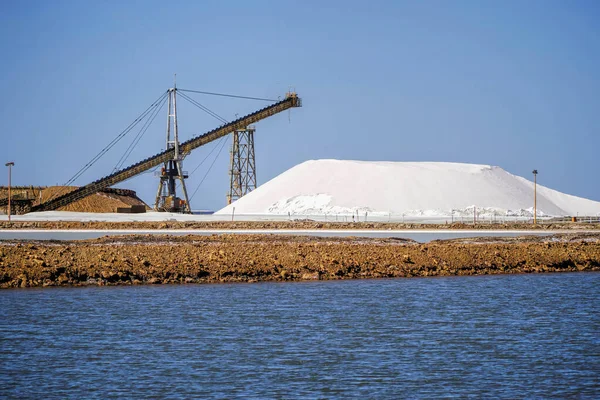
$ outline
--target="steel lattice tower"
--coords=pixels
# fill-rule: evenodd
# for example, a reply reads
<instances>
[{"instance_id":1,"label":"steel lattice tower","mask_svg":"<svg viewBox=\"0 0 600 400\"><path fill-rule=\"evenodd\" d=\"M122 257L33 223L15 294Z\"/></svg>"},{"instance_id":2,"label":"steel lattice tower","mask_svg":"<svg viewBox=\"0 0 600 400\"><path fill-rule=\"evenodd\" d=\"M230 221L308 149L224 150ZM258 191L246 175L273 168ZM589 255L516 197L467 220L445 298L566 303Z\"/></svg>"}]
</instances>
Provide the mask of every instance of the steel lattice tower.
<instances>
[{"instance_id":1,"label":"steel lattice tower","mask_svg":"<svg viewBox=\"0 0 600 400\"><path fill-rule=\"evenodd\" d=\"M177 91L176 87L168 90L168 112L166 136L166 150L174 149L173 158L164 163L159 175L160 179L154 207L156 211L165 211L191 213L185 181L188 176L187 172L183 171L183 160L187 154L180 153L179 148L176 95ZM178 179L181 184L181 188L184 196L183 200L176 196L176 185Z\"/></svg>"},{"instance_id":2,"label":"steel lattice tower","mask_svg":"<svg viewBox=\"0 0 600 400\"><path fill-rule=\"evenodd\" d=\"M227 199L229 205L257 187L254 144L254 138L255 126L249 126L245 129L233 131L233 142L230 154L230 188Z\"/></svg>"}]
</instances>

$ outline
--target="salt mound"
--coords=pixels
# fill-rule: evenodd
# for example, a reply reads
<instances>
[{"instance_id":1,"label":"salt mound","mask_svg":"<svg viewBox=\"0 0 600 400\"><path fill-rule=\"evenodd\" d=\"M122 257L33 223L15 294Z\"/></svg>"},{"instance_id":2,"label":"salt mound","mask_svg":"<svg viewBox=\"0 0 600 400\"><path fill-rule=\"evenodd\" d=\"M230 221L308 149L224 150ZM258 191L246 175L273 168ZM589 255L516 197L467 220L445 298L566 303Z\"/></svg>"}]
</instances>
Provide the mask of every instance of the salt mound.
<instances>
[{"instance_id":1,"label":"salt mound","mask_svg":"<svg viewBox=\"0 0 600 400\"><path fill-rule=\"evenodd\" d=\"M438 162L373 162L338 160L311 160L300 164L286 171L230 205L220 210L215 214L231 214L235 206L235 214L273 214L310 215L363 213L420 216L471 215L475 206L479 214L497 215L530 216L533 210L533 182L507 172L499 167L484 165ZM538 185L537 190L538 215L564 216L569 215L600 215L600 202L569 195Z\"/></svg>"}]
</instances>

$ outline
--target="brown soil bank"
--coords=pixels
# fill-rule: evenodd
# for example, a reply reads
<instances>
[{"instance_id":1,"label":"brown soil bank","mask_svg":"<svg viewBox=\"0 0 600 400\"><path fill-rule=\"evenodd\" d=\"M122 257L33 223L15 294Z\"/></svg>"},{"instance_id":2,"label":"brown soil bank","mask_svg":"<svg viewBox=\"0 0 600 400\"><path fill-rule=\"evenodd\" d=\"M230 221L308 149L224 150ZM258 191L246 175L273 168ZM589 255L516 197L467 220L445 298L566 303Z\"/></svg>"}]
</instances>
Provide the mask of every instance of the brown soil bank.
<instances>
[{"instance_id":1,"label":"brown soil bank","mask_svg":"<svg viewBox=\"0 0 600 400\"><path fill-rule=\"evenodd\" d=\"M114 213L119 207L129 207L133 205L146 205L137 195L135 191L126 189L106 188L99 192L74 202L58 209L60 211L88 212L107 213ZM46 187L18 186L12 188L12 198L15 200L30 200L30 205L36 205L43 203L77 189L77 186L54 186ZM0 187L0 200L5 200L8 195L8 191L7 187ZM6 206L3 201L0 210L6 213Z\"/></svg>"},{"instance_id":2,"label":"brown soil bank","mask_svg":"<svg viewBox=\"0 0 600 400\"><path fill-rule=\"evenodd\" d=\"M137 236L107 237L95 240L63 242L26 242L8 241L0 242L0 288L19 287L150 284L322 280L372 278L552 272L581 271L600 271L600 234L554 236L550 238L472 239L437 241L424 245L410 241L389 239L287 237L258 235L228 235L173 237L165 236Z\"/></svg>"},{"instance_id":3,"label":"brown soil bank","mask_svg":"<svg viewBox=\"0 0 600 400\"><path fill-rule=\"evenodd\" d=\"M145 230L154 229L338 229L403 230L407 229L422 230L436 229L447 230L475 229L480 230L581 230L591 231L600 230L600 224L582 223L547 223L534 225L525 223L491 224L465 224L461 223L445 224L399 223L373 222L322 222L306 220L290 221L198 221L140 222L131 221L127 222L105 222L93 221L89 222L75 221L11 221L0 221L0 229L141 229Z\"/></svg>"},{"instance_id":4,"label":"brown soil bank","mask_svg":"<svg viewBox=\"0 0 600 400\"><path fill-rule=\"evenodd\" d=\"M116 212L117 208L125 207L129 207L133 205L146 205L141 199L137 197L136 192L131 190L108 188L104 190L74 202L58 209L60 211L88 212L107 213L112 213ZM51 199L67 193L78 187L60 187L50 187L42 192L42 203Z\"/></svg>"}]
</instances>

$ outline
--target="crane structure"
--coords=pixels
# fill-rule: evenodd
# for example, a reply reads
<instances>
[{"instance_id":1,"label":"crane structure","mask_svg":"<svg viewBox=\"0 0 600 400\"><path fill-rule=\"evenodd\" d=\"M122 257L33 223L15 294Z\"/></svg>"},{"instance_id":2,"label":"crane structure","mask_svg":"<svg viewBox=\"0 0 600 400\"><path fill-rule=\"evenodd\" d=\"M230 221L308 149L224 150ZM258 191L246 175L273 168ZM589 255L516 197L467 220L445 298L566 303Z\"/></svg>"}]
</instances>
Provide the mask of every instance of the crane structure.
<instances>
[{"instance_id":1,"label":"crane structure","mask_svg":"<svg viewBox=\"0 0 600 400\"><path fill-rule=\"evenodd\" d=\"M286 110L302 106L302 102L295 92L288 92L284 99L276 102L259 110L230 122L203 134L192 138L182 143L178 143L177 128L173 128L173 138L167 134L167 148L161 152L115 172L70 192L35 206L30 210L33 212L54 210L91 195L111 186L126 180L162 164L165 171L165 178L161 178L162 187L173 183L178 179L183 182L186 174L181 169L181 160L193 150L236 131L244 131L252 124ZM169 125L176 124L176 117L169 112ZM174 192L167 187L167 194L165 199L170 196L174 196ZM189 211L189 203L186 198L186 205ZM173 88L173 96L178 89ZM174 97L172 101L173 107L176 101Z\"/></svg>"},{"instance_id":2,"label":"crane structure","mask_svg":"<svg viewBox=\"0 0 600 400\"><path fill-rule=\"evenodd\" d=\"M177 117L177 102L176 97L177 89L175 87L168 90L167 120L166 139L166 150L173 149L173 158L165 162L159 174L159 183L154 208L157 211L162 211L191 213L185 180L188 176L187 172L183 171L183 160L187 154L181 153L179 148L180 144L179 141ZM181 200L176 193L176 182L178 179L181 183L181 187L185 200Z\"/></svg>"},{"instance_id":3,"label":"crane structure","mask_svg":"<svg viewBox=\"0 0 600 400\"><path fill-rule=\"evenodd\" d=\"M230 188L226 198L229 205L257 187L254 142L255 126L249 126L245 129L233 131L233 141L230 156Z\"/></svg>"}]
</instances>

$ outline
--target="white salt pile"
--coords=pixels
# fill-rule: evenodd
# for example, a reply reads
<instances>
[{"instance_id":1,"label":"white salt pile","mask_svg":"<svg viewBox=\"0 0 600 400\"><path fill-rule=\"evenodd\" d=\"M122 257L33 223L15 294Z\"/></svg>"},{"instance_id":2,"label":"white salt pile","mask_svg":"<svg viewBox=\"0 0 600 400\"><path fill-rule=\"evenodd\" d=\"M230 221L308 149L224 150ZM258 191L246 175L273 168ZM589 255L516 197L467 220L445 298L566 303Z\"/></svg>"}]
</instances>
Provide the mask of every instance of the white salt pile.
<instances>
[{"instance_id":1,"label":"white salt pile","mask_svg":"<svg viewBox=\"0 0 600 400\"><path fill-rule=\"evenodd\" d=\"M472 215L475 206L479 215L518 216L531 216L533 212L534 195L533 182L507 172L498 166L437 162L372 162L337 160L311 160L297 165L271 180L232 204L220 210L215 214L231 214L235 206L235 214L271 214L310 215L368 213L372 215L388 215L425 216ZM579 215L595 216L600 214L600 202L569 195L538 185L537 190L537 203L538 215L562 216Z\"/></svg>"}]
</instances>

